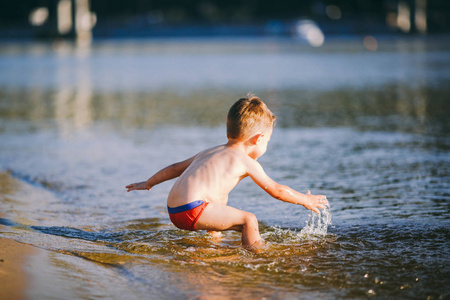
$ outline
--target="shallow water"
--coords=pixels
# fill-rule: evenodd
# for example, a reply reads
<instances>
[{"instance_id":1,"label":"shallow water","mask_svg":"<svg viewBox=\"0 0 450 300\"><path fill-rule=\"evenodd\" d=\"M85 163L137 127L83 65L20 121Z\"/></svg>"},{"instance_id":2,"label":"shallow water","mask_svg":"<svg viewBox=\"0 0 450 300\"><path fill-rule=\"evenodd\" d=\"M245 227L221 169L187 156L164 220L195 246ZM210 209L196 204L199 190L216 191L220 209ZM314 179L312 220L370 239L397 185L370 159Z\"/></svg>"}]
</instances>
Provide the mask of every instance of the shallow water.
<instances>
[{"instance_id":1,"label":"shallow water","mask_svg":"<svg viewBox=\"0 0 450 300\"><path fill-rule=\"evenodd\" d=\"M158 41L98 42L88 51L77 50L68 45L55 44L1 45L0 57L0 188L1 223L6 228L0 235L52 250L51 266L29 293L37 297L74 298L152 298L310 298L444 298L449 296L450 201L449 113L450 47L443 39L388 40L380 40L380 52L366 52L357 40L333 42L317 51L285 40L227 41ZM249 180L242 181L230 195L229 205L256 213L266 245L261 253L243 251L238 233L226 232L220 240L202 233L177 230L167 216L165 200L172 182L163 183L149 192L125 193L124 185L145 178L166 165L192 155L203 149L226 141L224 119L230 105L248 90L260 95L279 117L268 151L259 161L271 177L300 191L325 194L331 203L329 213L315 219L303 208L274 200ZM51 283L60 280L58 287Z\"/></svg>"}]
</instances>

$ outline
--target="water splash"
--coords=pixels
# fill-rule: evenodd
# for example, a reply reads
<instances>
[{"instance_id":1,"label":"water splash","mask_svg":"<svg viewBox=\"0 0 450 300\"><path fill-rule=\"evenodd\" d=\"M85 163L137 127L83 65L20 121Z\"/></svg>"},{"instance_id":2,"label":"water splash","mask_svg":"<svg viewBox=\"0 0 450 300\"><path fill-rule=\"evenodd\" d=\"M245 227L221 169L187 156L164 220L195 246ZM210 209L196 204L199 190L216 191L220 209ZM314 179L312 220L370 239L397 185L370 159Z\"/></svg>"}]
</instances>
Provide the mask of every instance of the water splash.
<instances>
[{"instance_id":1,"label":"water splash","mask_svg":"<svg viewBox=\"0 0 450 300\"><path fill-rule=\"evenodd\" d=\"M320 214L310 211L306 225L299 231L287 228L283 228L276 226L271 226L263 227L261 234L262 238L273 246L276 245L291 245L305 242L306 241L317 241L319 237L321 239L327 235L328 227L331 223L331 213L329 204L327 204L324 209L320 210Z\"/></svg>"},{"instance_id":2,"label":"water splash","mask_svg":"<svg viewBox=\"0 0 450 300\"><path fill-rule=\"evenodd\" d=\"M311 235L320 236L325 236L327 233L328 226L331 225L331 216L330 207L328 203L324 209L320 210L320 214L319 215L311 211L305 227L300 231L299 236Z\"/></svg>"}]
</instances>

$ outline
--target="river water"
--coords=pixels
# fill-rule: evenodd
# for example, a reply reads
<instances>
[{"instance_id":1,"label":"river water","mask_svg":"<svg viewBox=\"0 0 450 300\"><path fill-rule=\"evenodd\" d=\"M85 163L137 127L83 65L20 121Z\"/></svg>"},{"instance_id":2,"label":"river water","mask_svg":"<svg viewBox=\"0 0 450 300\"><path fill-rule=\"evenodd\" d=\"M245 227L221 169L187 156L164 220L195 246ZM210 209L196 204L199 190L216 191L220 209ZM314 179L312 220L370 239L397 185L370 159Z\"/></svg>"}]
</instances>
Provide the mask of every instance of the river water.
<instances>
[{"instance_id":1,"label":"river water","mask_svg":"<svg viewBox=\"0 0 450 300\"><path fill-rule=\"evenodd\" d=\"M27 294L33 299L124 299L194 299L199 298L250 299L364 299L370 297L382 299L442 299L450 296L450 121L450 41L441 37L429 38L383 38L378 41L378 52L366 51L358 38L332 40L316 49L291 40L149 40L97 41L88 49L79 49L69 44L14 43L0 45L0 222L4 226L0 235L49 250L51 254ZM299 191L327 195L331 207L314 220L306 209L272 199L250 180L244 180L230 193L229 205L255 213L259 221L261 233L267 244L261 253L251 253L241 248L239 234L227 231L221 239L214 239L203 232L189 232L176 229L168 218L165 200L173 181L161 184L151 191L126 193L125 185L148 177L166 165L186 158L208 147L226 142L225 117L230 105L248 91L259 95L279 118L266 154L259 160L270 177Z\"/></svg>"}]
</instances>

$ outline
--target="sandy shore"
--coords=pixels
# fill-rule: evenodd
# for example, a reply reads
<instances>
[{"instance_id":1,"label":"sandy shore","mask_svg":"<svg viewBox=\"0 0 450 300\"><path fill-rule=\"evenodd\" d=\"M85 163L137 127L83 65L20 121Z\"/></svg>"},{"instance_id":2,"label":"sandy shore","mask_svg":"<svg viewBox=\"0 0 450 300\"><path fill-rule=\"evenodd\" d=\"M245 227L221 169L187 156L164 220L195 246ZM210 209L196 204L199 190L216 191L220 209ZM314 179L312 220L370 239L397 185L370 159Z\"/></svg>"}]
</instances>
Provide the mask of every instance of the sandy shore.
<instances>
[{"instance_id":1,"label":"sandy shore","mask_svg":"<svg viewBox=\"0 0 450 300\"><path fill-rule=\"evenodd\" d=\"M31 246L16 242L10 239L0 237L0 299L25 299L25 291L27 284L27 275L25 271L25 264L28 256L36 252L38 250Z\"/></svg>"},{"instance_id":2,"label":"sandy shore","mask_svg":"<svg viewBox=\"0 0 450 300\"><path fill-rule=\"evenodd\" d=\"M20 243L8 238L0 237L0 299L22 299L26 298L25 293L28 281L28 277L25 268L28 257L37 251L38 249L32 246ZM15 187L15 181L6 173L0 172L0 204L4 204L1 202L3 193L10 194L12 189ZM0 224L0 232L11 232L10 228ZM8 220L8 216L1 212L0 211L0 219Z\"/></svg>"}]
</instances>

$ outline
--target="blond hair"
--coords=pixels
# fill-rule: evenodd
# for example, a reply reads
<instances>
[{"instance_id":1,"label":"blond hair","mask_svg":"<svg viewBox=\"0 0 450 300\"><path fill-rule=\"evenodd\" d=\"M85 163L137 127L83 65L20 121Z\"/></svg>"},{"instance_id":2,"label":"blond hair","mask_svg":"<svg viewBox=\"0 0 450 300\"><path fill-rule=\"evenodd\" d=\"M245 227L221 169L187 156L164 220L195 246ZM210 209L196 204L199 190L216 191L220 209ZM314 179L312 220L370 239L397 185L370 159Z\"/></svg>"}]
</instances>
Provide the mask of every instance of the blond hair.
<instances>
[{"instance_id":1,"label":"blond hair","mask_svg":"<svg viewBox=\"0 0 450 300\"><path fill-rule=\"evenodd\" d=\"M249 93L246 97L241 98L233 104L228 113L227 120L227 137L230 139L238 139L247 138L258 132L274 126L276 117L267 107L265 103L258 97Z\"/></svg>"}]
</instances>

